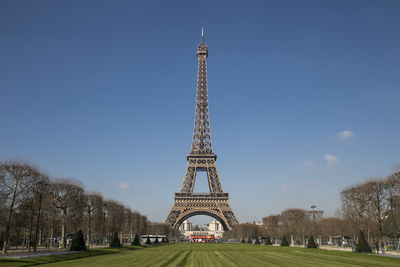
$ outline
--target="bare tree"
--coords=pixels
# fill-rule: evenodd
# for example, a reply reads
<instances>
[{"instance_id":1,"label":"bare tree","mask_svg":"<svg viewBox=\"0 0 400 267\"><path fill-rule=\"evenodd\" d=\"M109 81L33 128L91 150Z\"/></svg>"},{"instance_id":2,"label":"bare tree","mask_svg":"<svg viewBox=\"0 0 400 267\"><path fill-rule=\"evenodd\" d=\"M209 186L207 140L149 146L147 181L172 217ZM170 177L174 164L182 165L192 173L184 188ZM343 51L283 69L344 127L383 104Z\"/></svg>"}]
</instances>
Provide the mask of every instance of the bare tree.
<instances>
[{"instance_id":1,"label":"bare tree","mask_svg":"<svg viewBox=\"0 0 400 267\"><path fill-rule=\"evenodd\" d=\"M50 187L50 192L53 200L52 205L56 208L61 212L62 220L62 246L66 247L67 224L69 224L76 228L79 222L79 217L83 218L82 217L84 207L85 209L84 194L84 190L80 182L74 180L68 179L58 179L51 182Z\"/></svg>"},{"instance_id":2,"label":"bare tree","mask_svg":"<svg viewBox=\"0 0 400 267\"><path fill-rule=\"evenodd\" d=\"M400 223L400 168L400 164L395 168L395 172L385 179L385 188L388 194L388 202L389 208L388 213L390 220L390 226L385 227L392 229L389 231L392 238L393 247L399 251L399 244L396 240L398 235Z\"/></svg>"},{"instance_id":3,"label":"bare tree","mask_svg":"<svg viewBox=\"0 0 400 267\"><path fill-rule=\"evenodd\" d=\"M362 185L365 189L367 193L367 197L369 204L368 214L370 218L372 218L376 221L378 228L378 235L380 241L383 237L383 223L386 218L385 214L387 213L389 206L387 200L388 195L388 191L383 180L381 179L372 179Z\"/></svg>"},{"instance_id":4,"label":"bare tree","mask_svg":"<svg viewBox=\"0 0 400 267\"><path fill-rule=\"evenodd\" d=\"M24 205L26 201L30 199L34 193L34 187L41 176L39 171L28 163L13 161L0 163L0 194L5 205L4 206L7 212L4 231L4 241L2 253L5 254L7 251L7 247L9 238L9 234L11 226L11 222L14 212Z\"/></svg>"},{"instance_id":5,"label":"bare tree","mask_svg":"<svg viewBox=\"0 0 400 267\"><path fill-rule=\"evenodd\" d=\"M263 224L264 228L263 229L263 233L270 237L274 240L278 238L280 235L280 215L269 215L271 216L264 217L263 220Z\"/></svg>"},{"instance_id":6,"label":"bare tree","mask_svg":"<svg viewBox=\"0 0 400 267\"><path fill-rule=\"evenodd\" d=\"M341 192L342 207L345 217L352 221L355 227L354 232L354 236L356 235L357 229L365 230L367 227L367 223L369 204L369 194L367 189L365 185L360 184L360 185L351 186Z\"/></svg>"},{"instance_id":7,"label":"bare tree","mask_svg":"<svg viewBox=\"0 0 400 267\"><path fill-rule=\"evenodd\" d=\"M86 195L87 206L86 210L87 220L87 245L90 246L92 238L92 226L93 216L94 214L98 214L98 211L102 211L103 201L101 194L97 193L91 193ZM100 226L102 223L102 219L98 220L95 215L95 223L100 223Z\"/></svg>"},{"instance_id":8,"label":"bare tree","mask_svg":"<svg viewBox=\"0 0 400 267\"><path fill-rule=\"evenodd\" d=\"M301 209L287 209L281 213L280 219L281 223L282 234L289 236L293 235L296 240L300 240L304 245L305 239L305 234L311 234L312 228L308 226L311 225L309 214L305 210Z\"/></svg>"},{"instance_id":9,"label":"bare tree","mask_svg":"<svg viewBox=\"0 0 400 267\"><path fill-rule=\"evenodd\" d=\"M104 202L107 208L107 229L109 234L117 233L121 233L124 225L125 216L124 215L124 208L123 204L113 200L108 200Z\"/></svg>"}]
</instances>

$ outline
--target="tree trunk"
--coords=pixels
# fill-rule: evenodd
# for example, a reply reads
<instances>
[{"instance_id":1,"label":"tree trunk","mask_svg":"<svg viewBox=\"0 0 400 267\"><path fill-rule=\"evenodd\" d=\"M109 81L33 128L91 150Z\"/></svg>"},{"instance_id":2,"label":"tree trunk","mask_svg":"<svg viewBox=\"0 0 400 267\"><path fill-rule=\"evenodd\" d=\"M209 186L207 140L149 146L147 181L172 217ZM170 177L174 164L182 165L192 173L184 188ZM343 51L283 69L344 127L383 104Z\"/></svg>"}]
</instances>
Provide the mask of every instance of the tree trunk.
<instances>
[{"instance_id":1,"label":"tree trunk","mask_svg":"<svg viewBox=\"0 0 400 267\"><path fill-rule=\"evenodd\" d=\"M4 235L4 240L2 254L6 254L7 252L8 235L9 231L9 224L7 221L7 224L5 228Z\"/></svg>"},{"instance_id":2,"label":"tree trunk","mask_svg":"<svg viewBox=\"0 0 400 267\"><path fill-rule=\"evenodd\" d=\"M16 180L13 192L13 196L7 220L5 228L4 237L4 242L3 247L2 254L6 254L7 252L7 246L9 235L10 226L11 220L12 215L15 201L16 197L16 193L18 186L18 180Z\"/></svg>"},{"instance_id":3,"label":"tree trunk","mask_svg":"<svg viewBox=\"0 0 400 267\"><path fill-rule=\"evenodd\" d=\"M66 218L67 214L66 210L63 210L63 215L62 232L62 247L65 248L66 248Z\"/></svg>"},{"instance_id":4,"label":"tree trunk","mask_svg":"<svg viewBox=\"0 0 400 267\"><path fill-rule=\"evenodd\" d=\"M90 210L90 206L88 209L89 213L88 211L88 227L87 238L87 242L86 242L89 249L91 242L91 218L90 214L91 212Z\"/></svg>"},{"instance_id":5,"label":"tree trunk","mask_svg":"<svg viewBox=\"0 0 400 267\"><path fill-rule=\"evenodd\" d=\"M65 248L66 246L66 236L65 238L66 231L66 227L65 223L63 223L62 228L62 239L61 237L62 241L62 247Z\"/></svg>"},{"instance_id":6,"label":"tree trunk","mask_svg":"<svg viewBox=\"0 0 400 267\"><path fill-rule=\"evenodd\" d=\"M33 223L34 213L34 209L32 208L31 218L30 222L29 237L28 250L30 253L31 249L32 233Z\"/></svg>"},{"instance_id":7,"label":"tree trunk","mask_svg":"<svg viewBox=\"0 0 400 267\"><path fill-rule=\"evenodd\" d=\"M51 237L50 243L50 247L53 248L53 227L51 227L51 231L50 235Z\"/></svg>"},{"instance_id":8,"label":"tree trunk","mask_svg":"<svg viewBox=\"0 0 400 267\"><path fill-rule=\"evenodd\" d=\"M39 230L39 236L38 245L41 246L42 244L41 245L42 241L41 243L42 237L42 230Z\"/></svg>"}]
</instances>

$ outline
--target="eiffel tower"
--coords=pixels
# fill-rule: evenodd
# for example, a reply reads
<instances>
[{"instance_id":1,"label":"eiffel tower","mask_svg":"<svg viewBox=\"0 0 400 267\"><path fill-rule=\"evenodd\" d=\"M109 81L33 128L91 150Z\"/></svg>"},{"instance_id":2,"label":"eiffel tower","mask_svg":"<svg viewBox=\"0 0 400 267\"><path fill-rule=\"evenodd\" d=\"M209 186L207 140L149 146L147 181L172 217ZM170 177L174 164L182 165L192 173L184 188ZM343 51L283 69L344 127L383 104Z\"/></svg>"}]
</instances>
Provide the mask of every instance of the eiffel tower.
<instances>
[{"instance_id":1,"label":"eiffel tower","mask_svg":"<svg viewBox=\"0 0 400 267\"><path fill-rule=\"evenodd\" d=\"M229 204L229 194L223 191L215 163L217 158L212 150L208 103L207 74L207 66L208 48L204 41L204 30L202 27L201 44L197 47L198 69L196 99L194 126L191 151L187 156L188 162L185 175L181 187L180 192L175 193L175 202L166 219L165 222L177 230L182 223L190 217L197 215L208 215L218 220L222 225L225 231L232 229L238 222ZM210 192L204 193L194 193L193 191L197 173L202 171L207 173L209 188Z\"/></svg>"}]
</instances>

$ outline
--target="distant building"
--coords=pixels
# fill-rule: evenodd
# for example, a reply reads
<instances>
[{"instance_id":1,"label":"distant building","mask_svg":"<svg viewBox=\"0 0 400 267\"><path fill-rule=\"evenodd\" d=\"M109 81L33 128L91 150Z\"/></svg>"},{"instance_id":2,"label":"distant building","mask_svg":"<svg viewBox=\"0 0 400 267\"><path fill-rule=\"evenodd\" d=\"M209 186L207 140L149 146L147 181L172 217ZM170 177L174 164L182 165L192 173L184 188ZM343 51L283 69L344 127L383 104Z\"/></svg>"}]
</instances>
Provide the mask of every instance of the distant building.
<instances>
[{"instance_id":1,"label":"distant building","mask_svg":"<svg viewBox=\"0 0 400 267\"><path fill-rule=\"evenodd\" d=\"M180 233L188 239L191 239L191 236L201 235L204 236L212 236L216 239L222 238L224 231L222 224L217 220L215 219L208 224L200 225L193 225L190 221L186 220L183 222L179 228Z\"/></svg>"},{"instance_id":2,"label":"distant building","mask_svg":"<svg viewBox=\"0 0 400 267\"><path fill-rule=\"evenodd\" d=\"M209 224L208 228L208 232L214 234L216 238L222 238L223 232L224 232L222 224L217 220L215 219Z\"/></svg>"},{"instance_id":3,"label":"distant building","mask_svg":"<svg viewBox=\"0 0 400 267\"><path fill-rule=\"evenodd\" d=\"M190 221L186 220L181 224L181 227L180 225L179 230L181 233L187 231L192 231L194 230L194 226L193 225Z\"/></svg>"}]
</instances>

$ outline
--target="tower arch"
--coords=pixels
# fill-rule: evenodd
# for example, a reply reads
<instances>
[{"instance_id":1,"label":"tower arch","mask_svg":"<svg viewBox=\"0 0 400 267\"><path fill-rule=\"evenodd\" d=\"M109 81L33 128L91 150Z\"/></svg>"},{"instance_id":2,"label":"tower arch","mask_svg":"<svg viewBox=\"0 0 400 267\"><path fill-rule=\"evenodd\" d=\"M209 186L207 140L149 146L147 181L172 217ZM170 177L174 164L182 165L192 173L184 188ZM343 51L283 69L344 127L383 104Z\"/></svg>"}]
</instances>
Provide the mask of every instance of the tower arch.
<instances>
[{"instance_id":1,"label":"tower arch","mask_svg":"<svg viewBox=\"0 0 400 267\"><path fill-rule=\"evenodd\" d=\"M221 224L225 232L226 231L230 230L229 226L223 217L222 217L217 213L211 212L208 210L197 210L199 211L194 211L186 213L185 215L181 216L181 218L177 220L175 225L174 228L174 229L178 230L182 223L190 218L194 216L200 215L204 215L209 216L219 221Z\"/></svg>"}]
</instances>

